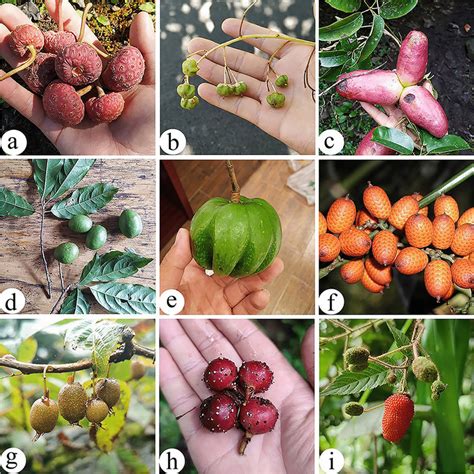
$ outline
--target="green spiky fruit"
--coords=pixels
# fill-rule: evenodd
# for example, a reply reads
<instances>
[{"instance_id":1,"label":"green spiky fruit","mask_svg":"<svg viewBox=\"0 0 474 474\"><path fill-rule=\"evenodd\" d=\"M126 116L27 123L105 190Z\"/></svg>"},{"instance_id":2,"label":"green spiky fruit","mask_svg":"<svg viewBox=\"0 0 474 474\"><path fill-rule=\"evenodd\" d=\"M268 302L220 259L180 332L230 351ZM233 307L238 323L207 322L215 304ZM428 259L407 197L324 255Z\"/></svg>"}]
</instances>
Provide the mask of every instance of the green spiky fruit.
<instances>
[{"instance_id":1,"label":"green spiky fruit","mask_svg":"<svg viewBox=\"0 0 474 474\"><path fill-rule=\"evenodd\" d=\"M347 402L343 407L343 409L344 413L350 416L360 416L364 411L364 409L362 405L356 402Z\"/></svg>"},{"instance_id":2,"label":"green spiky fruit","mask_svg":"<svg viewBox=\"0 0 474 474\"><path fill-rule=\"evenodd\" d=\"M32 427L36 432L35 440L39 438L42 434L51 432L56 425L59 414L58 404L53 400L46 397L42 397L34 402L30 411L30 423Z\"/></svg>"},{"instance_id":3,"label":"green spiky fruit","mask_svg":"<svg viewBox=\"0 0 474 474\"><path fill-rule=\"evenodd\" d=\"M98 398L88 399L86 406L86 418L92 423L96 424L100 424L107 416L109 412L109 408L106 402Z\"/></svg>"},{"instance_id":4,"label":"green spiky fruit","mask_svg":"<svg viewBox=\"0 0 474 474\"><path fill-rule=\"evenodd\" d=\"M107 404L109 408L111 408L116 405L120 398L120 384L115 379L107 378L99 381L96 386L96 392L97 396Z\"/></svg>"},{"instance_id":5,"label":"green spiky fruit","mask_svg":"<svg viewBox=\"0 0 474 474\"><path fill-rule=\"evenodd\" d=\"M86 416L86 408L87 396L86 392L81 384L77 382L71 383L68 382L60 391L58 395L58 403L61 416L71 424L76 424Z\"/></svg>"},{"instance_id":6,"label":"green spiky fruit","mask_svg":"<svg viewBox=\"0 0 474 474\"><path fill-rule=\"evenodd\" d=\"M417 379L424 382L431 383L437 379L438 375L438 371L436 365L429 359L425 357L421 356L414 359L412 365L412 370L414 374Z\"/></svg>"},{"instance_id":7,"label":"green spiky fruit","mask_svg":"<svg viewBox=\"0 0 474 474\"><path fill-rule=\"evenodd\" d=\"M368 349L364 347L354 347L346 350L344 357L347 364L354 364L356 365L361 364L367 364L370 353Z\"/></svg>"}]
</instances>

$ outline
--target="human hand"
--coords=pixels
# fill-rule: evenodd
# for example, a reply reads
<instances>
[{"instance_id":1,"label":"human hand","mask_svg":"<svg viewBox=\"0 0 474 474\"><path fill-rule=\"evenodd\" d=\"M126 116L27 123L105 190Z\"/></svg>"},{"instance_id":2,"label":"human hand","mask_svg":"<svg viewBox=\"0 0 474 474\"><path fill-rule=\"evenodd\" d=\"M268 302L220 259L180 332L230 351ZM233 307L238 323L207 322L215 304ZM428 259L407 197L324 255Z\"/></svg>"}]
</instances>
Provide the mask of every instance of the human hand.
<instances>
[{"instance_id":1,"label":"human hand","mask_svg":"<svg viewBox=\"0 0 474 474\"><path fill-rule=\"evenodd\" d=\"M179 419L180 428L198 472L214 473L237 472L284 474L290 472L306 474L314 472L314 395L311 387L288 362L279 350L253 323L245 319L221 319L211 320L182 319L178 320L162 320L160 324L160 338L163 346L160 350L160 388L176 417L190 411ZM211 433L201 425L198 412L201 401L209 396L210 392L202 381L203 374L208 362L219 356L229 358L239 367L242 361L255 360L265 361L274 373L274 383L262 396L269 399L279 411L279 419L273 431L263 435L254 436L243 456L239 456L238 448L243 432L234 428L226 433ZM314 325L307 332L301 348L301 357L310 381L314 384Z\"/></svg>"},{"instance_id":2,"label":"human hand","mask_svg":"<svg viewBox=\"0 0 474 474\"><path fill-rule=\"evenodd\" d=\"M230 277L208 276L192 257L189 232L185 229L180 229L176 237L176 241L163 260L160 269L160 282L161 292L170 289L177 289L183 294L185 301L185 306L180 314L205 314L209 315L240 314L257 314L268 305L270 297L269 292L263 288L277 277L283 270L284 266L282 260L278 258L265 270L259 274L237 279Z\"/></svg>"},{"instance_id":3,"label":"human hand","mask_svg":"<svg viewBox=\"0 0 474 474\"><path fill-rule=\"evenodd\" d=\"M141 11L134 19L130 28L130 44L138 48L144 56L146 68L142 83L131 91L123 93L125 105L122 115L115 121L109 124L95 124L86 117L77 127L65 127L49 119L43 110L41 98L19 84L12 77L0 82L0 97L38 127L55 146L61 154L78 155L130 155L135 154L150 155L154 154L155 113L154 40L154 26L147 13ZM14 68L21 62L12 54L7 45L7 38L11 30L21 24L32 24L23 12L11 4L2 4L0 8L0 55ZM64 28L78 35L81 19L72 6L65 0L63 6ZM56 0L46 0L45 4L52 18L57 22ZM87 26L84 41L100 47L100 43Z\"/></svg>"},{"instance_id":4,"label":"human hand","mask_svg":"<svg viewBox=\"0 0 474 474\"><path fill-rule=\"evenodd\" d=\"M287 74L291 85L283 91L286 97L284 109L274 109L268 105L266 98L268 94L266 79L268 68L267 60L254 54L232 48L226 47L227 64L234 71L238 81L244 80L249 88L243 97L222 98L217 94L215 85L222 82L224 75L224 65L222 49L217 50L199 63L199 75L209 83L199 85L199 96L209 103L249 121L267 133L281 141L300 154L315 154L315 105L309 89L303 87L303 76L313 48L305 45L289 43L276 54L273 67L277 74ZM247 43L270 55L285 43L283 39L248 39ZM193 56L196 60L203 54L202 50L209 50L217 44L204 38L195 38L188 44L189 53L196 52ZM229 19L222 23L222 30L232 37L238 37L241 20ZM242 35L255 34L272 34L276 32L244 21L242 28ZM314 85L315 77L314 54L309 65L310 83Z\"/></svg>"}]
</instances>

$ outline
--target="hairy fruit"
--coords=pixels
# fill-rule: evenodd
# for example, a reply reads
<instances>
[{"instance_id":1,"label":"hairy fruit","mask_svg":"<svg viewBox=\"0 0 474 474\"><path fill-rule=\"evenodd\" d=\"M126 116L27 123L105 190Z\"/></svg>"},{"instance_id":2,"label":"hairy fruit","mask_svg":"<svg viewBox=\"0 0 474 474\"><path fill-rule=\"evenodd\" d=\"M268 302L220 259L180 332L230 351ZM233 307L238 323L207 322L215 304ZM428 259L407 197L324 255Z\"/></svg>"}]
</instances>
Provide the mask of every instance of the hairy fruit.
<instances>
[{"instance_id":1,"label":"hairy fruit","mask_svg":"<svg viewBox=\"0 0 474 474\"><path fill-rule=\"evenodd\" d=\"M438 371L436 366L431 360L424 356L420 356L415 358L412 363L411 367L414 374L417 379L424 382L431 383L437 379L438 375Z\"/></svg>"},{"instance_id":2,"label":"hairy fruit","mask_svg":"<svg viewBox=\"0 0 474 474\"><path fill-rule=\"evenodd\" d=\"M86 404L88 398L86 392L81 384L77 382L71 383L68 382L60 391L58 395L58 403L61 416L71 424L75 424L77 423L86 416Z\"/></svg>"},{"instance_id":3,"label":"hairy fruit","mask_svg":"<svg viewBox=\"0 0 474 474\"><path fill-rule=\"evenodd\" d=\"M98 398L88 399L86 406L86 417L91 423L95 424L99 424L106 418L109 413L109 408L106 402Z\"/></svg>"},{"instance_id":4,"label":"hairy fruit","mask_svg":"<svg viewBox=\"0 0 474 474\"><path fill-rule=\"evenodd\" d=\"M43 396L43 397L35 401L31 407L30 414L30 421L31 427L37 432L33 441L36 441L42 434L51 432L56 425L59 414L59 409L57 404L55 401Z\"/></svg>"},{"instance_id":5,"label":"hairy fruit","mask_svg":"<svg viewBox=\"0 0 474 474\"><path fill-rule=\"evenodd\" d=\"M96 393L98 397L106 403L109 409L116 405L120 398L120 385L118 381L114 379L110 378L100 379L96 386Z\"/></svg>"},{"instance_id":6,"label":"hairy fruit","mask_svg":"<svg viewBox=\"0 0 474 474\"><path fill-rule=\"evenodd\" d=\"M384 413L382 421L382 433L384 438L388 441L395 442L395 443L401 440L409 428L414 415L414 403L408 395L400 393L396 393L386 399L384 405Z\"/></svg>"},{"instance_id":7,"label":"hairy fruit","mask_svg":"<svg viewBox=\"0 0 474 474\"><path fill-rule=\"evenodd\" d=\"M364 409L362 405L356 402L347 402L343 407L343 411L346 415L353 416L360 416L364 411Z\"/></svg>"},{"instance_id":8,"label":"hairy fruit","mask_svg":"<svg viewBox=\"0 0 474 474\"><path fill-rule=\"evenodd\" d=\"M115 92L120 92L130 90L142 81L145 71L145 61L139 49L132 46L126 46L121 49L118 52L110 61L102 74L101 79L105 86L109 89Z\"/></svg>"}]
</instances>

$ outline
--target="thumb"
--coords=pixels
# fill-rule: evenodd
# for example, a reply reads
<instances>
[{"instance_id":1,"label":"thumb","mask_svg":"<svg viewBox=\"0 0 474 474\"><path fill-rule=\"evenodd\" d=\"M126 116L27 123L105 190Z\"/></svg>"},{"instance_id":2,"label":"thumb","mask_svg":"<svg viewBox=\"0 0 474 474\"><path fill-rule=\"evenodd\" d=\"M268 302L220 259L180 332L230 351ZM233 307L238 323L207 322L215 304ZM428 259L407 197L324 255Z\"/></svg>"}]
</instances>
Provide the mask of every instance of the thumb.
<instances>
[{"instance_id":1,"label":"thumb","mask_svg":"<svg viewBox=\"0 0 474 474\"><path fill-rule=\"evenodd\" d=\"M315 374L314 367L314 353L315 349L314 332L314 323L307 331L303 339L301 350L301 355L304 367L308 377L308 380L314 389L314 378Z\"/></svg>"},{"instance_id":2,"label":"thumb","mask_svg":"<svg viewBox=\"0 0 474 474\"><path fill-rule=\"evenodd\" d=\"M160 291L163 292L168 289L178 289L186 267L191 262L192 258L189 233L187 229L181 228L178 232L176 236L175 242L164 258L161 264L160 275Z\"/></svg>"},{"instance_id":3,"label":"thumb","mask_svg":"<svg viewBox=\"0 0 474 474\"><path fill-rule=\"evenodd\" d=\"M153 23L149 15L145 12L140 12L133 20L130 29L130 44L139 49L143 56L145 61L145 75L143 81L144 84L149 85L155 84L155 35Z\"/></svg>"}]
</instances>

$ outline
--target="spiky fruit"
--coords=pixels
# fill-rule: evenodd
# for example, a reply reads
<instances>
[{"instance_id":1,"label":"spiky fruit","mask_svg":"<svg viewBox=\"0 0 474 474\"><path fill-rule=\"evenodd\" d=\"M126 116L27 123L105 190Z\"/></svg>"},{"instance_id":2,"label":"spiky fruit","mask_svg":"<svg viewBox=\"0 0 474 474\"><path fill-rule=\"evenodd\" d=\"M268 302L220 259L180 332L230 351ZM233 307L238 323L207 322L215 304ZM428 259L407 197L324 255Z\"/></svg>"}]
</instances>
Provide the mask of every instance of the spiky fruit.
<instances>
[{"instance_id":1,"label":"spiky fruit","mask_svg":"<svg viewBox=\"0 0 474 474\"><path fill-rule=\"evenodd\" d=\"M246 401L252 394L266 392L273 382L273 373L265 362L257 361L246 361L241 366L238 373L238 384L245 390L246 396Z\"/></svg>"},{"instance_id":2,"label":"spiky fruit","mask_svg":"<svg viewBox=\"0 0 474 474\"><path fill-rule=\"evenodd\" d=\"M436 366L431 360L424 356L420 356L415 358L412 363L412 370L414 374L417 379L424 382L431 383L437 379L438 375L438 371Z\"/></svg>"},{"instance_id":3,"label":"spiky fruit","mask_svg":"<svg viewBox=\"0 0 474 474\"><path fill-rule=\"evenodd\" d=\"M86 418L92 423L96 424L100 424L107 416L109 412L109 408L106 402L98 398L92 398L87 401L86 410Z\"/></svg>"},{"instance_id":4,"label":"spiky fruit","mask_svg":"<svg viewBox=\"0 0 474 474\"><path fill-rule=\"evenodd\" d=\"M382 230L376 234L373 240L372 245L372 253L376 261L380 264L385 266L390 265L394 262L397 255L397 248L398 240L396 236L391 232L387 230Z\"/></svg>"},{"instance_id":5,"label":"spiky fruit","mask_svg":"<svg viewBox=\"0 0 474 474\"><path fill-rule=\"evenodd\" d=\"M207 398L201 403L200 412L200 421L205 428L213 432L225 432L236 426L238 413L238 408L235 402L230 396L223 394L216 394Z\"/></svg>"},{"instance_id":6,"label":"spiky fruit","mask_svg":"<svg viewBox=\"0 0 474 474\"><path fill-rule=\"evenodd\" d=\"M220 357L210 361L204 373L204 382L210 390L218 391L218 392L235 387L234 386L237 378L237 369L234 363L230 359Z\"/></svg>"},{"instance_id":7,"label":"spiky fruit","mask_svg":"<svg viewBox=\"0 0 474 474\"><path fill-rule=\"evenodd\" d=\"M82 86L91 84L99 78L102 70L102 62L96 51L88 43L75 43L64 48L58 52L55 63L56 72L59 78L64 82L73 86Z\"/></svg>"},{"instance_id":8,"label":"spiky fruit","mask_svg":"<svg viewBox=\"0 0 474 474\"><path fill-rule=\"evenodd\" d=\"M88 398L86 392L81 384L77 382L71 383L68 382L60 391L58 397L58 403L61 416L71 424L75 424L85 417L86 413L86 404Z\"/></svg>"},{"instance_id":9,"label":"spiky fruit","mask_svg":"<svg viewBox=\"0 0 474 474\"><path fill-rule=\"evenodd\" d=\"M462 288L469 289L474 289L474 263L467 259L457 259L451 266L451 271L453 282L458 286Z\"/></svg>"},{"instance_id":10,"label":"spiky fruit","mask_svg":"<svg viewBox=\"0 0 474 474\"><path fill-rule=\"evenodd\" d=\"M124 107L124 100L121 94L113 92L97 97L92 97L87 100L85 106L88 117L95 123L109 123L119 118L123 111Z\"/></svg>"},{"instance_id":11,"label":"spiky fruit","mask_svg":"<svg viewBox=\"0 0 474 474\"><path fill-rule=\"evenodd\" d=\"M387 266L382 265L375 260L376 259L371 256L365 260L365 269L371 279L376 283L383 286L388 287L392 280L392 269L391 265Z\"/></svg>"},{"instance_id":12,"label":"spiky fruit","mask_svg":"<svg viewBox=\"0 0 474 474\"><path fill-rule=\"evenodd\" d=\"M349 262L340 267L340 272L341 277L347 284L354 284L360 281L363 275L364 271L364 263L362 259L358 259Z\"/></svg>"},{"instance_id":13,"label":"spiky fruit","mask_svg":"<svg viewBox=\"0 0 474 474\"><path fill-rule=\"evenodd\" d=\"M360 416L364 411L364 409L362 405L356 402L347 402L343 407L343 411L346 415L353 416Z\"/></svg>"},{"instance_id":14,"label":"spiky fruit","mask_svg":"<svg viewBox=\"0 0 474 474\"><path fill-rule=\"evenodd\" d=\"M474 207L470 207L472 208L467 209L460 217L457 223L458 227L462 226L462 225L467 223L470 224L474 224Z\"/></svg>"},{"instance_id":15,"label":"spiky fruit","mask_svg":"<svg viewBox=\"0 0 474 474\"><path fill-rule=\"evenodd\" d=\"M241 407L239 417L239 421L245 431L251 433L252 435L268 433L273 430L278 419L279 415L278 411L274 405L269 400L259 397L255 397L248 401L246 405Z\"/></svg>"},{"instance_id":16,"label":"spiky fruit","mask_svg":"<svg viewBox=\"0 0 474 474\"><path fill-rule=\"evenodd\" d=\"M439 302L450 290L452 286L452 277L450 267L448 263L442 260L432 260L426 267L424 273L424 280L425 286L429 294Z\"/></svg>"},{"instance_id":17,"label":"spiky fruit","mask_svg":"<svg viewBox=\"0 0 474 474\"><path fill-rule=\"evenodd\" d=\"M426 253L419 249L414 247L406 247L400 251L395 261L394 265L397 270L401 273L407 275L413 275L420 272L424 270L428 263L428 257Z\"/></svg>"},{"instance_id":18,"label":"spiky fruit","mask_svg":"<svg viewBox=\"0 0 474 474\"><path fill-rule=\"evenodd\" d=\"M109 62L101 77L104 84L108 89L117 92L126 91L131 89L142 81L145 70L145 61L140 51L136 48L132 46L126 46L120 50Z\"/></svg>"},{"instance_id":19,"label":"spiky fruit","mask_svg":"<svg viewBox=\"0 0 474 474\"><path fill-rule=\"evenodd\" d=\"M384 405L384 412L382 422L382 432L383 436L387 441L396 442L400 441L407 431L414 416L414 403L408 395L400 393L396 393L386 399Z\"/></svg>"},{"instance_id":20,"label":"spiky fruit","mask_svg":"<svg viewBox=\"0 0 474 474\"><path fill-rule=\"evenodd\" d=\"M44 51L47 53L57 54L64 48L73 44L77 41L76 37L73 32L67 31L43 31L44 41Z\"/></svg>"},{"instance_id":21,"label":"spiky fruit","mask_svg":"<svg viewBox=\"0 0 474 474\"><path fill-rule=\"evenodd\" d=\"M327 215L327 227L329 231L335 234L339 234L346 230L350 229L355 220L356 214L356 207L353 201L348 196L336 199L329 208Z\"/></svg>"},{"instance_id":22,"label":"spiky fruit","mask_svg":"<svg viewBox=\"0 0 474 474\"><path fill-rule=\"evenodd\" d=\"M339 240L336 236L332 234L327 233L320 236L319 241L319 260L322 262L332 262L339 254L341 249L341 245Z\"/></svg>"},{"instance_id":23,"label":"spiky fruit","mask_svg":"<svg viewBox=\"0 0 474 474\"><path fill-rule=\"evenodd\" d=\"M370 351L366 348L361 346L353 347L346 350L344 354L344 358L347 364L352 365L366 364L370 355Z\"/></svg>"},{"instance_id":24,"label":"spiky fruit","mask_svg":"<svg viewBox=\"0 0 474 474\"><path fill-rule=\"evenodd\" d=\"M373 280L369 275L365 269L362 277L361 282L365 289L370 292L373 293L383 293L383 292L385 288L383 285L380 285Z\"/></svg>"},{"instance_id":25,"label":"spiky fruit","mask_svg":"<svg viewBox=\"0 0 474 474\"><path fill-rule=\"evenodd\" d=\"M319 222L318 220L319 228L319 235L322 235L326 233L327 231L327 223L326 219L322 213L323 212L319 211Z\"/></svg>"},{"instance_id":26,"label":"spiky fruit","mask_svg":"<svg viewBox=\"0 0 474 474\"><path fill-rule=\"evenodd\" d=\"M408 218L405 225L405 229L404 229L407 240L411 246L419 248L423 248L428 246L432 243L433 229L432 224L429 218L421 214L416 214Z\"/></svg>"},{"instance_id":27,"label":"spiky fruit","mask_svg":"<svg viewBox=\"0 0 474 474\"><path fill-rule=\"evenodd\" d=\"M458 205L456 201L452 196L446 195L442 195L435 200L434 207L434 212L435 216L439 216L445 214L451 217L454 222L457 222L459 218L459 210Z\"/></svg>"},{"instance_id":28,"label":"spiky fruit","mask_svg":"<svg viewBox=\"0 0 474 474\"><path fill-rule=\"evenodd\" d=\"M442 249L440 250L448 249L451 245L454 238L455 230L455 224L451 217L446 214L442 214L435 217L433 221L433 230L432 245L437 249Z\"/></svg>"},{"instance_id":29,"label":"spiky fruit","mask_svg":"<svg viewBox=\"0 0 474 474\"><path fill-rule=\"evenodd\" d=\"M373 186L369 181L368 186L363 193L363 202L365 207L369 213L373 216L378 219L386 220L389 216L391 211L391 205L389 197L386 193L382 188L378 186Z\"/></svg>"},{"instance_id":30,"label":"spiky fruit","mask_svg":"<svg viewBox=\"0 0 474 474\"><path fill-rule=\"evenodd\" d=\"M53 54L41 52L37 54L35 61L31 66L19 73L19 74L30 90L36 94L41 95L43 94L45 89L51 82L57 78L55 67L55 55Z\"/></svg>"},{"instance_id":31,"label":"spiky fruit","mask_svg":"<svg viewBox=\"0 0 474 474\"><path fill-rule=\"evenodd\" d=\"M58 81L54 81L45 88L42 101L45 112L50 119L64 126L73 126L78 124L83 120L85 108L80 96L71 85L65 84Z\"/></svg>"},{"instance_id":32,"label":"spiky fruit","mask_svg":"<svg viewBox=\"0 0 474 474\"><path fill-rule=\"evenodd\" d=\"M456 254L460 256L466 256L474 252L474 224L467 223L458 227L455 232L453 240L451 246L451 250Z\"/></svg>"},{"instance_id":33,"label":"spiky fruit","mask_svg":"<svg viewBox=\"0 0 474 474\"><path fill-rule=\"evenodd\" d=\"M131 366L131 378L134 380L138 380L142 378L145 375L146 371L146 366L139 360L136 359L132 361Z\"/></svg>"},{"instance_id":34,"label":"spiky fruit","mask_svg":"<svg viewBox=\"0 0 474 474\"><path fill-rule=\"evenodd\" d=\"M342 232L339 237L339 241L341 246L341 252L346 255L352 257L360 257L368 253L371 247L372 242L369 236L363 231L356 228L352 228Z\"/></svg>"},{"instance_id":35,"label":"spiky fruit","mask_svg":"<svg viewBox=\"0 0 474 474\"><path fill-rule=\"evenodd\" d=\"M423 195L417 192L416 192L411 195L413 196L418 203L423 199ZM423 207L424 208L419 209L418 213L423 215L428 216L428 210L429 210L427 206Z\"/></svg>"},{"instance_id":36,"label":"spiky fruit","mask_svg":"<svg viewBox=\"0 0 474 474\"><path fill-rule=\"evenodd\" d=\"M363 227L367 230L372 230L376 228L377 224L377 222L375 218L366 210L362 209L357 212L356 219L356 226L359 227Z\"/></svg>"},{"instance_id":37,"label":"spiky fruit","mask_svg":"<svg viewBox=\"0 0 474 474\"><path fill-rule=\"evenodd\" d=\"M44 45L44 40L43 35L38 28L30 24L23 24L15 27L8 37L8 45L11 51L17 56L21 58L29 54L27 46L31 45L35 48L37 52L41 51Z\"/></svg>"},{"instance_id":38,"label":"spiky fruit","mask_svg":"<svg viewBox=\"0 0 474 474\"><path fill-rule=\"evenodd\" d=\"M32 428L37 432L34 440L35 442L42 434L51 432L56 425L59 414L59 409L57 404L55 401L43 396L43 397L35 401L32 406L30 412L30 423Z\"/></svg>"},{"instance_id":39,"label":"spiky fruit","mask_svg":"<svg viewBox=\"0 0 474 474\"><path fill-rule=\"evenodd\" d=\"M100 379L96 386L96 393L98 397L102 400L108 405L109 409L116 405L120 398L120 385L118 381L114 379L110 378Z\"/></svg>"},{"instance_id":40,"label":"spiky fruit","mask_svg":"<svg viewBox=\"0 0 474 474\"><path fill-rule=\"evenodd\" d=\"M418 201L412 196L404 196L396 202L393 205L388 219L390 224L394 227L399 230L403 229L408 218L413 215L417 213L419 209Z\"/></svg>"}]
</instances>

